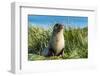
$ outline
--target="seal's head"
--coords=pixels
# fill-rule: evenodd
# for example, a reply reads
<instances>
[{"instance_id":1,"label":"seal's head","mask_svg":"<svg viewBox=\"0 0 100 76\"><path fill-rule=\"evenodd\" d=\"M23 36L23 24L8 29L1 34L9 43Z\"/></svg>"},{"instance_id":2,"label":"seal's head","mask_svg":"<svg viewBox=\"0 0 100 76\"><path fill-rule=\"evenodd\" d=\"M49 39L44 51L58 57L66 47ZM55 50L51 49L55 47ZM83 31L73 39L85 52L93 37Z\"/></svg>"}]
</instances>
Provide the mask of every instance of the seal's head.
<instances>
[{"instance_id":1,"label":"seal's head","mask_svg":"<svg viewBox=\"0 0 100 76\"><path fill-rule=\"evenodd\" d=\"M57 32L56 33L63 31L64 27L65 26L59 23L58 23L54 25L53 32Z\"/></svg>"}]
</instances>

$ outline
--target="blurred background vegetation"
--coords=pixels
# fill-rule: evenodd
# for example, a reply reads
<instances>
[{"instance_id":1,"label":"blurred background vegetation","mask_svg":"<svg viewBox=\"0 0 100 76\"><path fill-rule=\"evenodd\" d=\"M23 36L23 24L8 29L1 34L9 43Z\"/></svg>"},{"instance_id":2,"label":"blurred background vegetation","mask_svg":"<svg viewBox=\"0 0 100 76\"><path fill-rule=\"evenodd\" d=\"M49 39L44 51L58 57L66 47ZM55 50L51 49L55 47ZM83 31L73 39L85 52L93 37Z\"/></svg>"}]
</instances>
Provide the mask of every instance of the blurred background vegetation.
<instances>
[{"instance_id":1,"label":"blurred background vegetation","mask_svg":"<svg viewBox=\"0 0 100 76\"><path fill-rule=\"evenodd\" d=\"M28 60L32 61L35 60L46 60L61 59L72 59L87 58L88 56L88 27L80 28L70 27L66 26L68 27L65 27L64 31L65 47L64 52L64 56L63 58L59 56L45 57L41 55L41 52L48 46L48 42L49 42L52 31L52 26L47 28L44 28L36 26L29 26L28 31Z\"/></svg>"}]
</instances>

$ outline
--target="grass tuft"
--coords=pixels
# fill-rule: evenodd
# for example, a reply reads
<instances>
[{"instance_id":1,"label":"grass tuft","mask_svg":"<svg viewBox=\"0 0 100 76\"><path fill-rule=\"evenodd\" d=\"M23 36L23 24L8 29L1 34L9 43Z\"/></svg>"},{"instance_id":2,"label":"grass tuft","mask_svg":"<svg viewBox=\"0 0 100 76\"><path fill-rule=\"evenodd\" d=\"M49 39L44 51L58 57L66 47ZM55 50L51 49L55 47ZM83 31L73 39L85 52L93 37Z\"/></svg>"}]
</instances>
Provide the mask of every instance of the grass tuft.
<instances>
[{"instance_id":1,"label":"grass tuft","mask_svg":"<svg viewBox=\"0 0 100 76\"><path fill-rule=\"evenodd\" d=\"M48 46L48 42L50 39L51 34L52 30L52 27L50 27L47 29L34 26L30 26L28 29L28 60L32 61L35 60L46 60L61 59L72 59L87 58L88 56L88 27L80 28L68 27L64 29L64 35L65 43L64 56L63 58L59 56L45 57L40 55L42 54L40 54L42 50Z\"/></svg>"}]
</instances>

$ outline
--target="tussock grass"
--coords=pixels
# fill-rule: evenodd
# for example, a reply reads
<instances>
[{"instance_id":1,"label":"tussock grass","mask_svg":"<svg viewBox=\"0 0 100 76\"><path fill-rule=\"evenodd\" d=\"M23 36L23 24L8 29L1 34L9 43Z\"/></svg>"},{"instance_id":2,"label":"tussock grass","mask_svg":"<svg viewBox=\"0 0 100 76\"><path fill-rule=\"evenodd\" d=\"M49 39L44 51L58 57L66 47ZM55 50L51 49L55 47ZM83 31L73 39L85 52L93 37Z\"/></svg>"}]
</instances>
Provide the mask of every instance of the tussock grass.
<instances>
[{"instance_id":1,"label":"tussock grass","mask_svg":"<svg viewBox=\"0 0 100 76\"><path fill-rule=\"evenodd\" d=\"M60 59L72 59L87 58L88 56L88 27L81 28L67 27L67 28L65 27L64 31L65 47L64 52L64 56L63 58L59 56L45 57L40 55L42 54L40 54L42 50L48 46L48 42L50 39L51 34L52 30L52 27L50 27L47 29L41 27L31 26L28 28L28 60L32 61L33 60L45 60Z\"/></svg>"}]
</instances>

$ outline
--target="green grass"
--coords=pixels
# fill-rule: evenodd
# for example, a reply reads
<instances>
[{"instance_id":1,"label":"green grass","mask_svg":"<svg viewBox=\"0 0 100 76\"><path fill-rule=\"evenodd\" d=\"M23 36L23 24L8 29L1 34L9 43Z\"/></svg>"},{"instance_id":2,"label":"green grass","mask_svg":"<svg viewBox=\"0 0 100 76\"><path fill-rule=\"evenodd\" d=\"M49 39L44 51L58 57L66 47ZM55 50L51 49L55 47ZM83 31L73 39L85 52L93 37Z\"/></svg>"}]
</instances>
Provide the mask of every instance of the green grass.
<instances>
[{"instance_id":1,"label":"green grass","mask_svg":"<svg viewBox=\"0 0 100 76\"><path fill-rule=\"evenodd\" d=\"M43 27L30 26L28 30L28 60L32 61L35 60L46 60L61 59L72 59L87 58L88 56L88 27L80 28L68 27L64 29L64 35L65 43L64 56L63 58L59 56L45 57L40 55L42 54L40 54L42 50L48 46L48 42L50 39L51 34L52 30L52 27L50 27L47 29L41 28Z\"/></svg>"}]
</instances>

